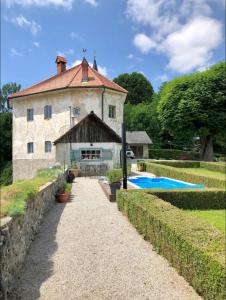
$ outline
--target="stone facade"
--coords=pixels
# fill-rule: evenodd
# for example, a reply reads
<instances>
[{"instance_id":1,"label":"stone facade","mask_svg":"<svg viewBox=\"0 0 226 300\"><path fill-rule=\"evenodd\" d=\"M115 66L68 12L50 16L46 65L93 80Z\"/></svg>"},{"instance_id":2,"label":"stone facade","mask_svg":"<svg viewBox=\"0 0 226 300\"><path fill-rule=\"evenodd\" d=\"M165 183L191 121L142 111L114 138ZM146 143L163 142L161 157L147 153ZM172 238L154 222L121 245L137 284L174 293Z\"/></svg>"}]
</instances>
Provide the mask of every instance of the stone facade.
<instances>
[{"instance_id":1,"label":"stone facade","mask_svg":"<svg viewBox=\"0 0 226 300\"><path fill-rule=\"evenodd\" d=\"M1 272L1 284L0 299L8 299L8 293L10 292L17 277L20 273L25 257L33 239L38 230L39 226L44 214L48 211L55 202L55 195L63 185L65 181L65 175L60 175L57 180L42 187L36 198L28 201L24 215L17 217L8 217L1 220L0 252L1 258L0 266Z\"/></svg>"},{"instance_id":2,"label":"stone facade","mask_svg":"<svg viewBox=\"0 0 226 300\"><path fill-rule=\"evenodd\" d=\"M45 141L54 141L67 131L70 127L76 124L88 114L92 111L101 119L103 115L103 121L107 124L117 133L121 136L121 125L123 118L123 105L127 94L112 90L101 88L91 88L85 89L79 88L67 89L26 96L10 100L13 108L13 179L15 180L32 177L39 167L47 167L57 161L56 158L56 147L52 144L52 151L45 153ZM44 105L52 105L52 119L44 119ZM110 104L116 106L116 118L109 118L108 112ZM70 118L70 107L79 107L80 111L79 116ZM33 108L34 112L34 121L27 121L27 109ZM33 142L34 148L34 153L27 153L27 143Z\"/></svg>"}]
</instances>

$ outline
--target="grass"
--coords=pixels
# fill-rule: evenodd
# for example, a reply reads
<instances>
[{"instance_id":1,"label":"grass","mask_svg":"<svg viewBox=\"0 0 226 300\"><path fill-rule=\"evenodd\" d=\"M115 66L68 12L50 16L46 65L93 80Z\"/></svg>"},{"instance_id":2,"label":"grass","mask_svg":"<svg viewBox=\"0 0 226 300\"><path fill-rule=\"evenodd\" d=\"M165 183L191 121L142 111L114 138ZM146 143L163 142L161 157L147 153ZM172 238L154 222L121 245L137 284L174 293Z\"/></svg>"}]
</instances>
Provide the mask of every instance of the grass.
<instances>
[{"instance_id":1,"label":"grass","mask_svg":"<svg viewBox=\"0 0 226 300\"><path fill-rule=\"evenodd\" d=\"M214 227L221 231L223 233L225 233L226 229L225 227L226 223L225 222L226 214L226 210L185 210L186 213L193 216L200 218L206 221Z\"/></svg>"},{"instance_id":2,"label":"grass","mask_svg":"<svg viewBox=\"0 0 226 300\"><path fill-rule=\"evenodd\" d=\"M221 179L225 179L225 174L223 173L218 172L205 169L206 168L180 168L180 170L184 170L183 171L191 173L196 174L207 176L210 176L215 177Z\"/></svg>"},{"instance_id":3,"label":"grass","mask_svg":"<svg viewBox=\"0 0 226 300\"><path fill-rule=\"evenodd\" d=\"M39 170L34 178L27 180L23 180L17 181L10 185L1 188L1 208L0 217L9 216L16 216L21 215L24 213L26 205L26 200L34 198L39 191L40 187L49 182L53 181L58 175L58 174L62 172L60 168L53 168L51 169L45 169Z\"/></svg>"}]
</instances>

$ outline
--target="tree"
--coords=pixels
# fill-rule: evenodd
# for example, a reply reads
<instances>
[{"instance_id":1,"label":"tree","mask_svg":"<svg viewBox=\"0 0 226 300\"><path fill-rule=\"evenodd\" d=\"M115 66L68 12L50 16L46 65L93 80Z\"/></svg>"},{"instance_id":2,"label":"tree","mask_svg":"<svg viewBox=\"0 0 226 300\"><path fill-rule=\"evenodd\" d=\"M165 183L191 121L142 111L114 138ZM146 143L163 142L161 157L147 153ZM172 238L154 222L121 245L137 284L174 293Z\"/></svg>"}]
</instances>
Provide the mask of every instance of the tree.
<instances>
[{"instance_id":1,"label":"tree","mask_svg":"<svg viewBox=\"0 0 226 300\"><path fill-rule=\"evenodd\" d=\"M226 63L220 63L213 66L208 70L203 72L199 72L172 80L164 86L160 94L160 100L158 106L159 117L163 130L167 130L173 136L188 138L200 137L200 141L201 145L200 150L200 155L202 160L211 161L213 160L213 138L220 134L225 135L226 113L225 77Z\"/></svg>"},{"instance_id":2,"label":"tree","mask_svg":"<svg viewBox=\"0 0 226 300\"><path fill-rule=\"evenodd\" d=\"M8 111L9 107L7 99L9 95L10 95L17 92L21 89L21 85L20 84L18 85L14 82L13 84L12 82L10 83L4 84L0 90L0 103L1 107L0 108L1 112L3 112Z\"/></svg>"},{"instance_id":3,"label":"tree","mask_svg":"<svg viewBox=\"0 0 226 300\"><path fill-rule=\"evenodd\" d=\"M159 144L160 140L160 127L159 122L157 118L156 107L155 108L157 99L155 99L150 103L140 103L136 105L133 105L130 103L125 104L124 109L124 118L126 126L126 130L129 131L135 131L137 130L146 131L152 140L155 145Z\"/></svg>"},{"instance_id":4,"label":"tree","mask_svg":"<svg viewBox=\"0 0 226 300\"><path fill-rule=\"evenodd\" d=\"M130 74L126 73L120 75L116 78L113 81L118 84L124 88L129 92L127 98L127 102L131 103L132 104L138 104L143 102L147 102L151 101L154 92L153 88L151 84L143 74L135 72L134 72Z\"/></svg>"}]
</instances>

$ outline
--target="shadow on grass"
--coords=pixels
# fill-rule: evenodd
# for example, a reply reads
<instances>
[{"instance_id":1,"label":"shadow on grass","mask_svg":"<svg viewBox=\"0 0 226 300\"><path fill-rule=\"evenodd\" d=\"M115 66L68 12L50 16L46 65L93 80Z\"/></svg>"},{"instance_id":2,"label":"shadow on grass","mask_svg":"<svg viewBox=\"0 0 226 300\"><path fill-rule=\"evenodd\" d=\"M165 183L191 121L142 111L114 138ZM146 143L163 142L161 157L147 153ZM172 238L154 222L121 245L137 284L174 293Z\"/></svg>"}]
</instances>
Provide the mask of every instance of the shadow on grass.
<instances>
[{"instance_id":1,"label":"shadow on grass","mask_svg":"<svg viewBox=\"0 0 226 300\"><path fill-rule=\"evenodd\" d=\"M52 258L53 254L57 251L58 245L57 247L56 237L57 227L66 204L57 203L45 216L41 225L39 231L31 245L30 249L25 260L23 267L21 271L21 276L17 279L14 290L13 290L8 299L15 300L25 299L30 300L36 300L40 298L40 288L43 282L53 274L53 265Z\"/></svg>"}]
</instances>

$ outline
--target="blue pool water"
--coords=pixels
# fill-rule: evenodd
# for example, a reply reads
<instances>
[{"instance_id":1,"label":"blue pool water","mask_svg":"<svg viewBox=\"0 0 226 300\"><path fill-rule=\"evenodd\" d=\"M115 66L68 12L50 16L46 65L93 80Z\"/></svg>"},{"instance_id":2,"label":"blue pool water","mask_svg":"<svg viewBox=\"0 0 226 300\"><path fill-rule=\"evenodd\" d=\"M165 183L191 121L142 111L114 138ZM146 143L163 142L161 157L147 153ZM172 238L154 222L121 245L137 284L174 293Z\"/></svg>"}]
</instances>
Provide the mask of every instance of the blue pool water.
<instances>
[{"instance_id":1,"label":"blue pool water","mask_svg":"<svg viewBox=\"0 0 226 300\"><path fill-rule=\"evenodd\" d=\"M202 188L206 187L203 185L191 184L192 183L183 182L168 178L161 177L157 178L145 177L139 176L141 177L130 178L128 179L128 183L132 183L135 187L142 188L162 188L166 189L181 188Z\"/></svg>"}]
</instances>

